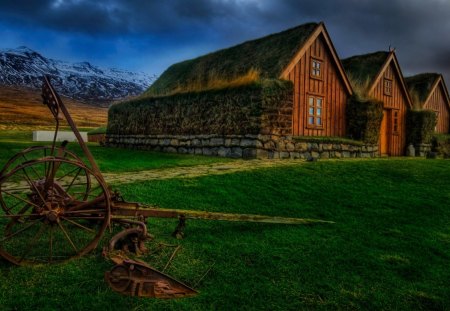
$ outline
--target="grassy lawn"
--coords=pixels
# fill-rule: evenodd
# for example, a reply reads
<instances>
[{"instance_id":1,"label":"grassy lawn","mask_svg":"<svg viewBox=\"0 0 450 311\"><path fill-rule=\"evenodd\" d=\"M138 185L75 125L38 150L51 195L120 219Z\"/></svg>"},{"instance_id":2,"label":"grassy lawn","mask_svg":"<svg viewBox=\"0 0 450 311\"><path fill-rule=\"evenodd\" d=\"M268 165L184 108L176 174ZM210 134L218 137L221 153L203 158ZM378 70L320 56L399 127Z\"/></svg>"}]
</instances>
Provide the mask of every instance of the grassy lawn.
<instances>
[{"instance_id":1,"label":"grassy lawn","mask_svg":"<svg viewBox=\"0 0 450 311\"><path fill-rule=\"evenodd\" d=\"M450 268L450 213L449 160L380 159L369 161L322 161L254 171L189 179L174 179L122 185L119 189L127 200L158 204L163 207L315 218L336 221L334 225L292 226L219 222L194 220L188 221L185 240L173 240L170 235L176 225L176 220L149 219L149 231L157 237L150 245L154 252L142 258L160 270L164 267L174 248L157 246L161 243L183 245L166 272L199 290L200 294L194 298L175 300L156 300L125 297L112 292L103 280L103 273L112 266L101 257L101 247L89 255L65 264L37 267L15 267L0 259L0 310L258 310L345 309L368 310L450 310ZM126 168L139 169L167 165L192 165L221 159L164 155L153 153L92 147L93 151L103 169L113 171L124 169L123 162L127 162ZM18 148L28 144L1 142L1 158Z\"/></svg>"},{"instance_id":2,"label":"grassy lawn","mask_svg":"<svg viewBox=\"0 0 450 311\"><path fill-rule=\"evenodd\" d=\"M222 162L228 162L233 160L221 158L201 156L170 154L153 152L147 151L131 150L120 148L104 148L95 143L89 143L89 147L94 157L102 172L112 172L135 171L182 166L189 166ZM0 164L1 168L8 159L24 149L36 145L50 145L52 143L32 142L32 132L14 131L10 130L8 131L1 131L0 136ZM82 152L77 143L73 142L68 144L68 149L74 151L77 155L82 156Z\"/></svg>"}]
</instances>

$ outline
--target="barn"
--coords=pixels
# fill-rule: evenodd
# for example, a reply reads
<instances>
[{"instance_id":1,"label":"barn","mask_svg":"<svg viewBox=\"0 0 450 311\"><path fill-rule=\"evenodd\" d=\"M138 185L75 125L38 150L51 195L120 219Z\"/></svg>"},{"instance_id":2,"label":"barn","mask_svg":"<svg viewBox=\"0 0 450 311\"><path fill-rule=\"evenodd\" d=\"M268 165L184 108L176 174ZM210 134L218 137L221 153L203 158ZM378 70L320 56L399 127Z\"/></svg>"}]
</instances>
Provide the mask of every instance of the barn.
<instances>
[{"instance_id":1,"label":"barn","mask_svg":"<svg viewBox=\"0 0 450 311\"><path fill-rule=\"evenodd\" d=\"M358 144L351 146L326 141L325 147L318 143L305 143L305 137L324 137L343 138L346 134L346 104L353 92L349 81L328 33L323 23L308 23L284 31L185 61L170 66L139 99L110 107L107 134L107 144L175 152L240 157L277 158L313 157L374 156L374 151Z\"/></svg>"},{"instance_id":2,"label":"barn","mask_svg":"<svg viewBox=\"0 0 450 311\"><path fill-rule=\"evenodd\" d=\"M379 149L380 155L399 156L404 155L406 150L406 114L408 110L412 108L412 102L397 59L394 51L382 51L369 54L354 56L341 61L351 82L355 90L357 90L365 96L381 101L383 104L383 117L380 130Z\"/></svg>"},{"instance_id":3,"label":"barn","mask_svg":"<svg viewBox=\"0 0 450 311\"><path fill-rule=\"evenodd\" d=\"M448 134L450 131L450 99L446 85L441 74L435 73L424 73L405 78L407 84L416 109L421 109L435 111L437 118L437 123L435 132L441 134Z\"/></svg>"}]
</instances>

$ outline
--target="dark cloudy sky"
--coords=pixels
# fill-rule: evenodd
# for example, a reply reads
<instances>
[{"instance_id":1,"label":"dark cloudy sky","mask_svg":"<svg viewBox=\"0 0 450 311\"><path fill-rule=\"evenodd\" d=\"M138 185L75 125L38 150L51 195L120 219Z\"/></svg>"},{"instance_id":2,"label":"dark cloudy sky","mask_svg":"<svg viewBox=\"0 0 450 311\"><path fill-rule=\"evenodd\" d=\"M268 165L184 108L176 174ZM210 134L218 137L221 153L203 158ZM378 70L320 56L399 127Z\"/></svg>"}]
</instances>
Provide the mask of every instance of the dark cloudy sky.
<instances>
[{"instance_id":1,"label":"dark cloudy sky","mask_svg":"<svg viewBox=\"0 0 450 311\"><path fill-rule=\"evenodd\" d=\"M159 74L173 63L268 34L280 31L309 21L324 21L340 56L345 57L395 47L401 65L405 75L428 71L445 73L446 79L450 85L450 0L157 0L1 0L0 5L0 48L13 48L24 45L52 58L71 61L88 61L97 65L142 71L152 74Z\"/></svg>"}]
</instances>

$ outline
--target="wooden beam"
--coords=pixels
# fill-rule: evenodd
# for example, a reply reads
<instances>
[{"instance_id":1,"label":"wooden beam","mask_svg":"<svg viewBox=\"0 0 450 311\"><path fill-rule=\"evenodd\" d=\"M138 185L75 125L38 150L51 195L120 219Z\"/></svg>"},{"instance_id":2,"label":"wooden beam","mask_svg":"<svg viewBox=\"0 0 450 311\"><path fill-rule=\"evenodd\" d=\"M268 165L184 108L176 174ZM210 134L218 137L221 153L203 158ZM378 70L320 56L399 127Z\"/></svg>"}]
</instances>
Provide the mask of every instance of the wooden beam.
<instances>
[{"instance_id":1,"label":"wooden beam","mask_svg":"<svg viewBox=\"0 0 450 311\"><path fill-rule=\"evenodd\" d=\"M237 214L189 210L173 209L169 209L146 205L123 204L121 202L113 204L112 217L114 219L119 219L125 217L141 216L145 217L166 218L178 218L183 217L186 219L193 219L212 220L236 222L252 222L278 224L302 225L323 224L332 224L335 222L322 220L305 218L291 218L275 216L271 216L248 214Z\"/></svg>"}]
</instances>

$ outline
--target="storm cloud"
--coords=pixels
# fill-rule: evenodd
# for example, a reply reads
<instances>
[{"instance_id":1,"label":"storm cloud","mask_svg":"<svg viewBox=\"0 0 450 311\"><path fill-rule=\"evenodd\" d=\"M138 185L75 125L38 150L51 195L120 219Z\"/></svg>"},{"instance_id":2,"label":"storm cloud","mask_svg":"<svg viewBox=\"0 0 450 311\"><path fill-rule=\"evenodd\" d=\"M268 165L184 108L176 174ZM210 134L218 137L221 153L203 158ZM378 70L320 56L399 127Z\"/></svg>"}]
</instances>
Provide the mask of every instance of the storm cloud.
<instances>
[{"instance_id":1,"label":"storm cloud","mask_svg":"<svg viewBox=\"0 0 450 311\"><path fill-rule=\"evenodd\" d=\"M141 70L158 74L172 63L193 57L225 47L311 21L324 21L341 58L395 47L405 75L428 71L445 73L446 81L450 81L450 43L448 34L450 30L450 1L444 0L320 0L172 0L156 1L134 0L108 0L104 1L86 0L52 0L34 1L17 0L0 2L0 35L12 36L0 45L11 44L34 46L44 53L52 53L60 58L84 58L95 63Z\"/></svg>"}]
</instances>

